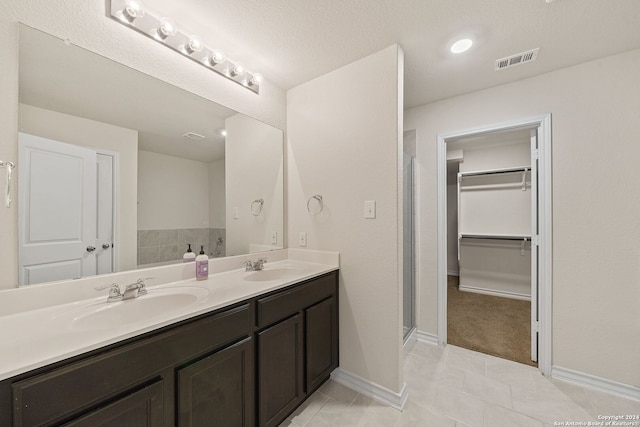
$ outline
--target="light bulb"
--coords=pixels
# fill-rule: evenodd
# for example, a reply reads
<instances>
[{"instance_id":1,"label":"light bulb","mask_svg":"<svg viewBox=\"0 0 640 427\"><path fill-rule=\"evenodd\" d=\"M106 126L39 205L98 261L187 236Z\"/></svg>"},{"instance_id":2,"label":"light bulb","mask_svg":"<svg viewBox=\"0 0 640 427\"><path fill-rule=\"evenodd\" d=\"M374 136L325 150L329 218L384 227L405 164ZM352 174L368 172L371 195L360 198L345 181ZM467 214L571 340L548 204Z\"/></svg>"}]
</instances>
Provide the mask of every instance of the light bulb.
<instances>
[{"instance_id":1,"label":"light bulb","mask_svg":"<svg viewBox=\"0 0 640 427\"><path fill-rule=\"evenodd\" d=\"M221 52L216 50L212 52L211 56L205 56L202 60L205 64L211 67L215 67L223 63L225 58L224 59L224 54Z\"/></svg>"},{"instance_id":2,"label":"light bulb","mask_svg":"<svg viewBox=\"0 0 640 427\"><path fill-rule=\"evenodd\" d=\"M190 55L203 49L203 44L202 40L198 37L196 36L192 36L184 46L184 49L186 53Z\"/></svg>"},{"instance_id":3,"label":"light bulb","mask_svg":"<svg viewBox=\"0 0 640 427\"><path fill-rule=\"evenodd\" d=\"M226 137L227 136L227 132L224 128L223 130L220 131L222 132L220 132L223 137Z\"/></svg>"},{"instance_id":4,"label":"light bulb","mask_svg":"<svg viewBox=\"0 0 640 427\"><path fill-rule=\"evenodd\" d=\"M178 31L175 25L171 20L167 18L162 18L159 28L155 32L155 36L160 40L164 40L173 35Z\"/></svg>"},{"instance_id":5,"label":"light bulb","mask_svg":"<svg viewBox=\"0 0 640 427\"><path fill-rule=\"evenodd\" d=\"M124 8L122 9L120 18L130 23L132 23L136 19L144 16L144 11L140 2L135 0L127 0L125 3Z\"/></svg>"},{"instance_id":6,"label":"light bulb","mask_svg":"<svg viewBox=\"0 0 640 427\"><path fill-rule=\"evenodd\" d=\"M242 75L244 73L244 69L241 64L236 64L232 67L231 71L231 75L235 77L236 76Z\"/></svg>"},{"instance_id":7,"label":"light bulb","mask_svg":"<svg viewBox=\"0 0 640 427\"><path fill-rule=\"evenodd\" d=\"M468 38L465 38L458 40L451 45L450 50L451 52L456 54L458 53L462 53L470 49L473 44L472 40Z\"/></svg>"},{"instance_id":8,"label":"light bulb","mask_svg":"<svg viewBox=\"0 0 640 427\"><path fill-rule=\"evenodd\" d=\"M249 83L251 85L259 85L262 83L263 79L263 78L262 74L258 73L254 73Z\"/></svg>"},{"instance_id":9,"label":"light bulb","mask_svg":"<svg viewBox=\"0 0 640 427\"><path fill-rule=\"evenodd\" d=\"M225 59L225 56L223 52L218 50L217 50L215 51L214 51L212 56L211 58L212 64L217 65L223 63Z\"/></svg>"}]
</instances>

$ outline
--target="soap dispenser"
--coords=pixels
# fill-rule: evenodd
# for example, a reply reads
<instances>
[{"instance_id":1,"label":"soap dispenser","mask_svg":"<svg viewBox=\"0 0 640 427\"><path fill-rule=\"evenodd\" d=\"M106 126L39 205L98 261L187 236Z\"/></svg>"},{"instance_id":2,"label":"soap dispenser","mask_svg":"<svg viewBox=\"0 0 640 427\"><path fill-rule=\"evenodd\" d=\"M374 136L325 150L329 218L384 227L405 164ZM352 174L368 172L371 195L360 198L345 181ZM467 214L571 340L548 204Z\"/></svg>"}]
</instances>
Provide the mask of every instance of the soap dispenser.
<instances>
[{"instance_id":1,"label":"soap dispenser","mask_svg":"<svg viewBox=\"0 0 640 427\"><path fill-rule=\"evenodd\" d=\"M188 247L186 252L184 253L183 258L183 263L193 262L196 260L196 256L194 252L192 251L190 242L189 244L188 242Z\"/></svg>"},{"instance_id":2,"label":"soap dispenser","mask_svg":"<svg viewBox=\"0 0 640 427\"><path fill-rule=\"evenodd\" d=\"M195 259L196 263L196 280L206 280L208 277L208 257L204 251L204 246L201 246L201 250L199 254Z\"/></svg>"}]
</instances>

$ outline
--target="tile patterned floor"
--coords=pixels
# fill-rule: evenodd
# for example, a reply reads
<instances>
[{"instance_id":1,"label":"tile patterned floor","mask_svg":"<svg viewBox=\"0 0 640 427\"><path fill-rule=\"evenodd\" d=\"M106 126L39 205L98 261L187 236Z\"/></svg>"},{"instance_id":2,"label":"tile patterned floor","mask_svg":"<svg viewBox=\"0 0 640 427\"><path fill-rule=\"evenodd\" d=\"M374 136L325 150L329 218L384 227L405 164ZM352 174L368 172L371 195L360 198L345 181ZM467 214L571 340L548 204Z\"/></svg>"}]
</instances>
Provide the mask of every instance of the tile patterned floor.
<instances>
[{"instance_id":1,"label":"tile patterned floor","mask_svg":"<svg viewBox=\"0 0 640 427\"><path fill-rule=\"evenodd\" d=\"M536 368L524 365L449 345L445 348L418 342L405 357L404 378L409 390L409 399L405 408L402 412L381 404L331 380L326 383L280 426L286 427L341 426L369 426L392 427L418 426L435 427L549 427L562 422L598 422L598 415L640 415L640 402L633 401L586 389L542 376Z\"/></svg>"}]
</instances>

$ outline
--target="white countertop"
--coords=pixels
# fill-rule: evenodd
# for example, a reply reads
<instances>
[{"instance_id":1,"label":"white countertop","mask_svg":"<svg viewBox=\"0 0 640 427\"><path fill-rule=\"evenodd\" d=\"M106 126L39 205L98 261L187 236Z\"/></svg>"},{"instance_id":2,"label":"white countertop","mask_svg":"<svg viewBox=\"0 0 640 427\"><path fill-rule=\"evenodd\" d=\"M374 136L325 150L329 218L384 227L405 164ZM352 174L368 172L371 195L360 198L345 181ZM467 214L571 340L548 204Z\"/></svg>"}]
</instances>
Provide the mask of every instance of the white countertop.
<instances>
[{"instance_id":1,"label":"white countertop","mask_svg":"<svg viewBox=\"0 0 640 427\"><path fill-rule=\"evenodd\" d=\"M211 274L207 280L197 281L193 279L181 280L148 287L150 295L183 286L204 288L197 301L185 307L169 308L158 315L138 321L125 323L112 322L89 327L73 327L73 315L67 315L80 308L86 311L87 304L97 307L106 305L106 292L99 297L38 308L0 316L0 381L22 373L161 328L168 325L235 304L240 302L337 269L337 262L325 263L310 262L291 258L265 264L264 271L288 269L295 272L282 279L252 281L247 279L248 275L262 272L245 272L243 268ZM144 295L138 298L114 304L133 304L149 295ZM295 258L308 259L312 257L303 256ZM325 257L319 261L327 262Z\"/></svg>"}]
</instances>

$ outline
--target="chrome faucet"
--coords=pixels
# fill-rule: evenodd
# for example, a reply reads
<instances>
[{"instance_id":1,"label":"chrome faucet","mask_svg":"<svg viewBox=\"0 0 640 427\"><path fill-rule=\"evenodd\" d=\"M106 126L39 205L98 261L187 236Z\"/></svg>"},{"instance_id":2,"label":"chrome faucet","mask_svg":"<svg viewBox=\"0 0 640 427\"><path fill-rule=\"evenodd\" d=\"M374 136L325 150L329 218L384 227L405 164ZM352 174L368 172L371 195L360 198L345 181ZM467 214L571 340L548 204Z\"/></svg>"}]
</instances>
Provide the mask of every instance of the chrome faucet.
<instances>
[{"instance_id":1,"label":"chrome faucet","mask_svg":"<svg viewBox=\"0 0 640 427\"><path fill-rule=\"evenodd\" d=\"M259 258L258 260L254 262L250 260L243 261L242 263L245 267L245 272L263 270L264 266L264 265L267 261L267 259L263 258Z\"/></svg>"},{"instance_id":2,"label":"chrome faucet","mask_svg":"<svg viewBox=\"0 0 640 427\"><path fill-rule=\"evenodd\" d=\"M122 294L119 285L116 283L110 283L112 284L107 284L96 287L94 289L98 291L110 288L109 295L107 299L107 303L119 301L122 299Z\"/></svg>"},{"instance_id":3,"label":"chrome faucet","mask_svg":"<svg viewBox=\"0 0 640 427\"><path fill-rule=\"evenodd\" d=\"M145 279L138 279L135 283L127 285L124 292L122 296L122 300L132 299L133 298L137 298L138 296L147 294L146 285L144 282Z\"/></svg>"},{"instance_id":4,"label":"chrome faucet","mask_svg":"<svg viewBox=\"0 0 640 427\"><path fill-rule=\"evenodd\" d=\"M139 296L147 294L146 285L144 281L152 278L146 278L144 279L140 278L134 283L126 286L124 292L121 291L120 287L117 283L113 283L99 286L94 289L98 290L102 290L110 288L109 295L107 299L107 303L131 299L136 298Z\"/></svg>"}]
</instances>

